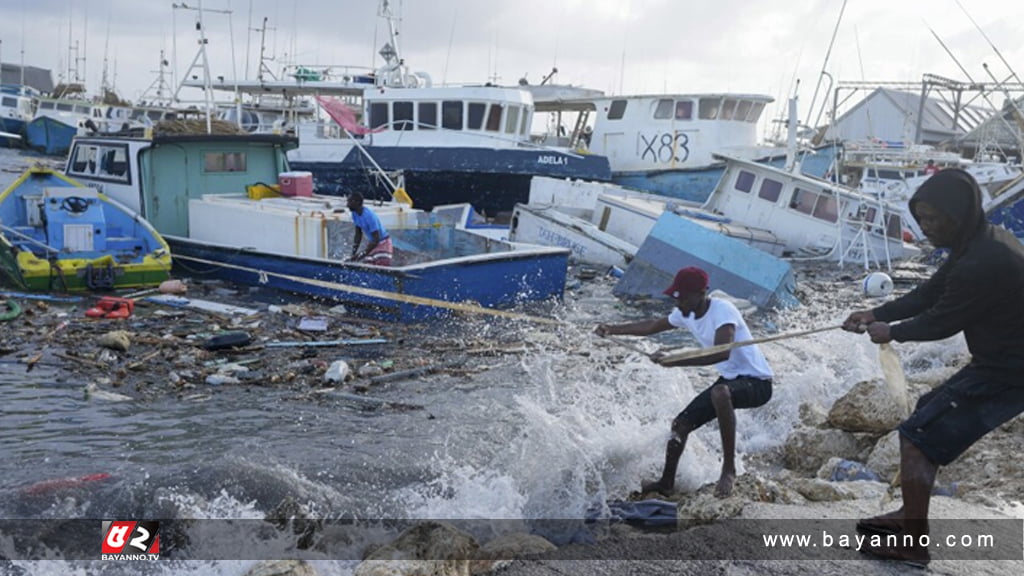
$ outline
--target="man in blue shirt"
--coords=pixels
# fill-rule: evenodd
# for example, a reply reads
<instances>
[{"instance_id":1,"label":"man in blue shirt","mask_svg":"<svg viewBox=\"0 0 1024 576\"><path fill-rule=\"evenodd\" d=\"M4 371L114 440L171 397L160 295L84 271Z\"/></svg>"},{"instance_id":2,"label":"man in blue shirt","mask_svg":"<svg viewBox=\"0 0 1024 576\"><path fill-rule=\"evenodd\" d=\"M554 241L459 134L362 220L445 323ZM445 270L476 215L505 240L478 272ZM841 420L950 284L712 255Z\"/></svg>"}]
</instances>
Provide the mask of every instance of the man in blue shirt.
<instances>
[{"instance_id":1,"label":"man in blue shirt","mask_svg":"<svg viewBox=\"0 0 1024 576\"><path fill-rule=\"evenodd\" d=\"M393 253L392 241L377 215L369 208L364 206L364 199L361 193L353 192L348 195L347 206L351 212L353 221L356 227L351 260L379 266L391 266ZM359 251L364 235L367 239L367 245L365 250Z\"/></svg>"}]
</instances>

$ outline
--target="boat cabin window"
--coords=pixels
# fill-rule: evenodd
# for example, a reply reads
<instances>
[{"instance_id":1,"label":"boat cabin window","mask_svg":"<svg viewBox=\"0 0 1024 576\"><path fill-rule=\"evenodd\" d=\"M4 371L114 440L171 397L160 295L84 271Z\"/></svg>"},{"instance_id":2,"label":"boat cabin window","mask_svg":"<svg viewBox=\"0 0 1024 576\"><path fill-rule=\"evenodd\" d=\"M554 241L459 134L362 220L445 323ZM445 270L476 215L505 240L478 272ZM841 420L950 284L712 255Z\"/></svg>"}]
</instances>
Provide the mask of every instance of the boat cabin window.
<instances>
[{"instance_id":1,"label":"boat cabin window","mask_svg":"<svg viewBox=\"0 0 1024 576\"><path fill-rule=\"evenodd\" d=\"M725 99L723 105L721 113L721 118L724 120L732 120L736 109L737 101L733 99Z\"/></svg>"},{"instance_id":2,"label":"boat cabin window","mask_svg":"<svg viewBox=\"0 0 1024 576\"><path fill-rule=\"evenodd\" d=\"M530 124L531 116L531 109L524 107L522 111L521 118L520 129L519 133L524 136L528 134Z\"/></svg>"},{"instance_id":3,"label":"boat cabin window","mask_svg":"<svg viewBox=\"0 0 1024 576\"><path fill-rule=\"evenodd\" d=\"M486 104L474 102L467 105L467 121L466 128L470 130L480 130L483 125L484 115L486 108Z\"/></svg>"},{"instance_id":4,"label":"boat cabin window","mask_svg":"<svg viewBox=\"0 0 1024 576\"><path fill-rule=\"evenodd\" d=\"M226 172L245 172L247 169L246 154L242 152L208 152L204 154L204 171L209 173Z\"/></svg>"},{"instance_id":5,"label":"boat cabin window","mask_svg":"<svg viewBox=\"0 0 1024 576\"><path fill-rule=\"evenodd\" d=\"M442 103L442 128L452 130L463 130L463 103L460 101L446 101Z\"/></svg>"},{"instance_id":6,"label":"boat cabin window","mask_svg":"<svg viewBox=\"0 0 1024 576\"><path fill-rule=\"evenodd\" d=\"M816 193L803 189L795 188L789 206L792 209L798 212L809 215L814 211L814 206L818 196Z\"/></svg>"},{"instance_id":7,"label":"boat cabin window","mask_svg":"<svg viewBox=\"0 0 1024 576\"><path fill-rule=\"evenodd\" d=\"M773 203L777 201L781 195L782 183L778 181L767 178L765 178L762 182L759 190L758 197Z\"/></svg>"},{"instance_id":8,"label":"boat cabin window","mask_svg":"<svg viewBox=\"0 0 1024 576\"><path fill-rule=\"evenodd\" d=\"M719 109L721 106L721 99L717 98L705 98L700 100L699 105L699 118L705 120L713 120L718 118Z\"/></svg>"},{"instance_id":9,"label":"boat cabin window","mask_svg":"<svg viewBox=\"0 0 1024 576\"><path fill-rule=\"evenodd\" d=\"M693 113L693 102L689 100L680 100L675 103L675 120L691 120Z\"/></svg>"},{"instance_id":10,"label":"boat cabin window","mask_svg":"<svg viewBox=\"0 0 1024 576\"><path fill-rule=\"evenodd\" d=\"M418 128L421 130L433 130L437 128L437 111L438 107L436 102L420 102L418 105L418 112L419 116L418 121Z\"/></svg>"},{"instance_id":11,"label":"boat cabin window","mask_svg":"<svg viewBox=\"0 0 1024 576\"><path fill-rule=\"evenodd\" d=\"M902 230L903 230L901 217L897 214L893 214L889 213L886 218L886 236L890 238L895 238L902 239Z\"/></svg>"},{"instance_id":12,"label":"boat cabin window","mask_svg":"<svg viewBox=\"0 0 1024 576\"><path fill-rule=\"evenodd\" d=\"M793 210L813 217L822 220L833 223L838 220L838 208L835 197L830 194L824 194L814 191L796 188L793 193L789 206Z\"/></svg>"},{"instance_id":13,"label":"boat cabin window","mask_svg":"<svg viewBox=\"0 0 1024 576\"><path fill-rule=\"evenodd\" d=\"M505 125L505 132L509 134L516 134L518 129L520 107L516 106L509 106L507 110Z\"/></svg>"},{"instance_id":14,"label":"boat cabin window","mask_svg":"<svg viewBox=\"0 0 1024 576\"><path fill-rule=\"evenodd\" d=\"M828 194L823 194L818 197L812 216L825 221L835 223L838 219L838 209L835 196Z\"/></svg>"},{"instance_id":15,"label":"boat cabin window","mask_svg":"<svg viewBox=\"0 0 1024 576\"><path fill-rule=\"evenodd\" d=\"M414 129L413 102L394 102L392 111L393 117L393 129L400 131L410 131Z\"/></svg>"},{"instance_id":16,"label":"boat cabin window","mask_svg":"<svg viewBox=\"0 0 1024 576\"><path fill-rule=\"evenodd\" d=\"M38 108L39 106L39 109L47 110L51 110L55 108L55 103L51 102L40 102Z\"/></svg>"},{"instance_id":17,"label":"boat cabin window","mask_svg":"<svg viewBox=\"0 0 1024 576\"><path fill-rule=\"evenodd\" d=\"M672 118L673 112L673 100L669 99L659 99L656 104L654 115L654 119L668 119Z\"/></svg>"},{"instance_id":18,"label":"boat cabin window","mask_svg":"<svg viewBox=\"0 0 1024 576\"><path fill-rule=\"evenodd\" d=\"M749 171L741 170L736 178L735 189L747 193L751 192L755 178L755 175Z\"/></svg>"},{"instance_id":19,"label":"boat cabin window","mask_svg":"<svg viewBox=\"0 0 1024 576\"><path fill-rule=\"evenodd\" d=\"M734 119L741 121L746 121L750 113L752 106L752 102L747 100L741 100L738 104L735 114Z\"/></svg>"},{"instance_id":20,"label":"boat cabin window","mask_svg":"<svg viewBox=\"0 0 1024 576\"><path fill-rule=\"evenodd\" d=\"M501 130L502 105L497 103L492 103L489 107L488 116L487 114L486 131L497 132Z\"/></svg>"},{"instance_id":21,"label":"boat cabin window","mask_svg":"<svg viewBox=\"0 0 1024 576\"><path fill-rule=\"evenodd\" d=\"M755 123L758 121L761 114L765 106L765 102L757 102L753 104L751 112L747 115L746 121L751 123Z\"/></svg>"},{"instance_id":22,"label":"boat cabin window","mask_svg":"<svg viewBox=\"0 0 1024 576\"><path fill-rule=\"evenodd\" d=\"M370 114L370 127L374 129L386 127L389 122L388 106L388 102L376 102L370 104L369 110Z\"/></svg>"},{"instance_id":23,"label":"boat cabin window","mask_svg":"<svg viewBox=\"0 0 1024 576\"><path fill-rule=\"evenodd\" d=\"M126 183L130 181L128 166L128 153L127 146L123 145L103 144L104 145L83 143L75 146L72 158L68 168L68 174L72 176L82 176L97 179Z\"/></svg>"},{"instance_id":24,"label":"boat cabin window","mask_svg":"<svg viewBox=\"0 0 1024 576\"><path fill-rule=\"evenodd\" d=\"M65 111L70 112L74 110L74 106L71 104L62 103L58 103L55 108L59 111Z\"/></svg>"},{"instance_id":25,"label":"boat cabin window","mask_svg":"<svg viewBox=\"0 0 1024 576\"><path fill-rule=\"evenodd\" d=\"M615 120L622 119L627 105L627 100L615 100L610 103L607 115L607 120Z\"/></svg>"},{"instance_id":26,"label":"boat cabin window","mask_svg":"<svg viewBox=\"0 0 1024 576\"><path fill-rule=\"evenodd\" d=\"M12 97L2 97L2 105L6 107L15 108L16 106L16 99Z\"/></svg>"}]
</instances>

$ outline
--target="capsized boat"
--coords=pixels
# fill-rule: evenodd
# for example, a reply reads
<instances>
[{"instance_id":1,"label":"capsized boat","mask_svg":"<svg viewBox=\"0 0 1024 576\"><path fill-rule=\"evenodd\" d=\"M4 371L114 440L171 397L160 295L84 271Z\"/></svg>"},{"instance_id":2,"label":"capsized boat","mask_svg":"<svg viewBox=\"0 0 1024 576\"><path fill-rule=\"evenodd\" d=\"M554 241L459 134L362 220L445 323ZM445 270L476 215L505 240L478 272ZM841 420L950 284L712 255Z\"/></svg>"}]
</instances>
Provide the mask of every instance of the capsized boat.
<instances>
[{"instance_id":1,"label":"capsized boat","mask_svg":"<svg viewBox=\"0 0 1024 576\"><path fill-rule=\"evenodd\" d=\"M56 171L40 167L31 167L0 195L0 277L4 283L22 290L95 291L152 286L168 279L171 266L170 248L154 228L139 215L115 200Z\"/></svg>"}]
</instances>

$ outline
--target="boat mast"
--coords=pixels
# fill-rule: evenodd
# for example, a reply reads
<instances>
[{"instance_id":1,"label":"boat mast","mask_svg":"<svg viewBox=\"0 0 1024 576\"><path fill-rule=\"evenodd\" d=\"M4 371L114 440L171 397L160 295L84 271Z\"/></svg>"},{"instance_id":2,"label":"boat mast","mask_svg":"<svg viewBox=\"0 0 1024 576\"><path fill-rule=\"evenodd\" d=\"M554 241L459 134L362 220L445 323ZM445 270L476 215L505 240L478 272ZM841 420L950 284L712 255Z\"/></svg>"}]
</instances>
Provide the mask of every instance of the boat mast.
<instances>
[{"instance_id":1,"label":"boat mast","mask_svg":"<svg viewBox=\"0 0 1024 576\"><path fill-rule=\"evenodd\" d=\"M209 67L209 63L206 51L208 40L205 35L205 28L203 24L203 13L206 12L226 14L231 15L231 10L207 9L202 8L202 0L198 0L198 7L194 8L183 3L179 4L172 4L173 9L193 10L197 13L196 20L196 28L199 33L198 48L197 53L185 74L186 81L191 72L198 67L202 69L204 97L204 101L206 113L206 125L207 133L212 133L212 116L213 112L212 83ZM177 87L173 99L177 101L185 79Z\"/></svg>"}]
</instances>

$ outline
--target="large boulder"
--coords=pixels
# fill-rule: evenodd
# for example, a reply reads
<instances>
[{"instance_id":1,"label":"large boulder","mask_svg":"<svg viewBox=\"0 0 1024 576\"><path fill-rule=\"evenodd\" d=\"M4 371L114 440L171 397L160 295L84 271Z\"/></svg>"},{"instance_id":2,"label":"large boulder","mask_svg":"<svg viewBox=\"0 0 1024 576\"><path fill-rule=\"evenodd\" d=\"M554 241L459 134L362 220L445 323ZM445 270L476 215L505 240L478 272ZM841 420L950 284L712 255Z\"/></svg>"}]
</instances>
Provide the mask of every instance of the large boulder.
<instances>
[{"instance_id":1,"label":"large boulder","mask_svg":"<svg viewBox=\"0 0 1024 576\"><path fill-rule=\"evenodd\" d=\"M478 553L479 545L473 537L449 524L438 522L423 522L404 531L396 540L373 551L356 567L355 576L471 576L471 563Z\"/></svg>"},{"instance_id":2,"label":"large boulder","mask_svg":"<svg viewBox=\"0 0 1024 576\"><path fill-rule=\"evenodd\" d=\"M471 570L473 574L484 574L507 565L514 559L537 554L554 551L558 548L546 539L540 536L524 533L513 533L500 536L488 542L477 551L476 560L471 563Z\"/></svg>"},{"instance_id":3,"label":"large boulder","mask_svg":"<svg viewBox=\"0 0 1024 576\"><path fill-rule=\"evenodd\" d=\"M867 460L867 464L869 468L876 472L883 481L891 482L900 469L900 440L898 430L894 430L877 441Z\"/></svg>"},{"instance_id":4,"label":"large boulder","mask_svg":"<svg viewBox=\"0 0 1024 576\"><path fill-rule=\"evenodd\" d=\"M828 415L828 425L849 432L860 432L881 434L891 432L906 416L904 403L894 400L893 395L885 381L879 380L861 382L853 386L849 392L834 403Z\"/></svg>"},{"instance_id":5,"label":"large boulder","mask_svg":"<svg viewBox=\"0 0 1024 576\"><path fill-rule=\"evenodd\" d=\"M800 428L791 433L784 446L784 464L788 469L812 475L832 457L836 457L851 460L856 460L862 448L857 438L852 434L845 431L832 429Z\"/></svg>"}]
</instances>

